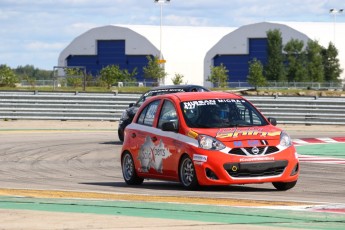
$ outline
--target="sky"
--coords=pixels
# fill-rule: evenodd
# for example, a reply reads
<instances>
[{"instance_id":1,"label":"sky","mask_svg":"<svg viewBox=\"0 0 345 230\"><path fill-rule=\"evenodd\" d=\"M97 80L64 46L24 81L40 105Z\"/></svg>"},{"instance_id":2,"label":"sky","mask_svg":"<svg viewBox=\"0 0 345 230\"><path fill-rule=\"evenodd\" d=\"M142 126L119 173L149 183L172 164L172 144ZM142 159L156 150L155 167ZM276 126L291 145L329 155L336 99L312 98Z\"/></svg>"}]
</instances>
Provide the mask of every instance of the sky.
<instances>
[{"instance_id":1,"label":"sky","mask_svg":"<svg viewBox=\"0 0 345 230\"><path fill-rule=\"evenodd\" d=\"M59 54L73 39L92 28L107 25L160 25L160 10L162 6L162 20L163 26L192 26L215 27L238 27L249 24L266 21L271 22L277 21L282 22L330 22L345 23L345 13L333 15L329 13L329 9L340 9L345 8L344 0L210 0L172 0L168 3L160 5L151 0L26 0L0 0L0 64L5 64L13 68L20 66L31 65L39 69L52 70L57 64Z\"/></svg>"}]
</instances>

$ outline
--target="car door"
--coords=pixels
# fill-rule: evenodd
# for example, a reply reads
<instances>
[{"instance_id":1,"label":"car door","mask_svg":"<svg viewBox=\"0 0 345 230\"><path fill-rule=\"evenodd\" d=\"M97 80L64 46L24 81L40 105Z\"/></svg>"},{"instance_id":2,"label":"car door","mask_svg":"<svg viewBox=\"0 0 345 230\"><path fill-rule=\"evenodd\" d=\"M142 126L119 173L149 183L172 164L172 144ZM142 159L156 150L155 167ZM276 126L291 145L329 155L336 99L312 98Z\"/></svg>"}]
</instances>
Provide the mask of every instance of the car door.
<instances>
[{"instance_id":1,"label":"car door","mask_svg":"<svg viewBox=\"0 0 345 230\"><path fill-rule=\"evenodd\" d=\"M130 148L135 164L138 174L144 174L145 178L152 174L157 174L157 170L153 167L155 144L154 134L155 128L154 128L156 120L156 114L160 105L161 100L154 100L143 108L140 112L137 120L129 126L132 127L126 131L129 132L125 135L129 135L130 141Z\"/></svg>"},{"instance_id":2,"label":"car door","mask_svg":"<svg viewBox=\"0 0 345 230\"><path fill-rule=\"evenodd\" d=\"M182 152L183 145L180 143L179 138L180 134L178 132L168 131L163 131L162 129L163 123L170 122L174 123L175 127L179 128L179 120L177 111L173 102L167 99L162 102L162 106L158 117L157 126L156 136L158 145L158 149L157 156L163 161L158 161L159 165L161 162L161 167L163 172L165 176L171 179L178 179L178 166L180 157L183 151Z\"/></svg>"}]
</instances>

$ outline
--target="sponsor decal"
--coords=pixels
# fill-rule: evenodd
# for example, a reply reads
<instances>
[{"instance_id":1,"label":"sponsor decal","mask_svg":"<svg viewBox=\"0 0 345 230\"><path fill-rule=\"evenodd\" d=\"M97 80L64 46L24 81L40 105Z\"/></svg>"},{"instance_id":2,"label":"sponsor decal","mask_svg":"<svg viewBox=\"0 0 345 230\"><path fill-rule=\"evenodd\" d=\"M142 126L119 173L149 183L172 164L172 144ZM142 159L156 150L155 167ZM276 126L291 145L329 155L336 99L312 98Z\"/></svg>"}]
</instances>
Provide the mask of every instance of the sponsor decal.
<instances>
[{"instance_id":1,"label":"sponsor decal","mask_svg":"<svg viewBox=\"0 0 345 230\"><path fill-rule=\"evenodd\" d=\"M195 154L193 154L193 160L196 161L203 162L207 162L207 156L203 155Z\"/></svg>"},{"instance_id":2,"label":"sponsor decal","mask_svg":"<svg viewBox=\"0 0 345 230\"><path fill-rule=\"evenodd\" d=\"M184 92L184 90L179 88L175 89L165 89L153 90L146 93L145 94L144 96L147 96L151 94L165 94L167 92Z\"/></svg>"},{"instance_id":3,"label":"sponsor decal","mask_svg":"<svg viewBox=\"0 0 345 230\"><path fill-rule=\"evenodd\" d=\"M158 172L161 173L163 172L163 160L166 159L172 155L167 148L166 149L162 140L161 139L158 145L154 144L149 136L147 136L145 140L145 143L140 147L138 159L140 162L141 166L138 171L141 172L148 172L150 168L152 168Z\"/></svg>"},{"instance_id":4,"label":"sponsor decal","mask_svg":"<svg viewBox=\"0 0 345 230\"><path fill-rule=\"evenodd\" d=\"M247 142L248 146L252 146L251 147L260 145L260 142L257 140L248 140Z\"/></svg>"},{"instance_id":5,"label":"sponsor decal","mask_svg":"<svg viewBox=\"0 0 345 230\"><path fill-rule=\"evenodd\" d=\"M189 130L187 134L187 136L194 138L196 138L198 135L199 134L193 131L194 130Z\"/></svg>"},{"instance_id":6,"label":"sponsor decal","mask_svg":"<svg viewBox=\"0 0 345 230\"><path fill-rule=\"evenodd\" d=\"M197 106L214 105L216 105L216 100L200 100L196 101L190 101L182 103L184 104L184 109L193 109Z\"/></svg>"},{"instance_id":7,"label":"sponsor decal","mask_svg":"<svg viewBox=\"0 0 345 230\"><path fill-rule=\"evenodd\" d=\"M242 158L241 157L240 162L248 162L263 161L273 161L276 159L273 157L251 157L249 158Z\"/></svg>"},{"instance_id":8,"label":"sponsor decal","mask_svg":"<svg viewBox=\"0 0 345 230\"><path fill-rule=\"evenodd\" d=\"M210 99L212 100L202 100L192 101L184 102L184 109L193 109L198 106L212 105L216 105L218 103L245 103L245 100L235 99L218 99L214 100Z\"/></svg>"},{"instance_id":9,"label":"sponsor decal","mask_svg":"<svg viewBox=\"0 0 345 230\"><path fill-rule=\"evenodd\" d=\"M235 99L217 99L218 103L245 103L246 101L245 100Z\"/></svg>"},{"instance_id":10,"label":"sponsor decal","mask_svg":"<svg viewBox=\"0 0 345 230\"><path fill-rule=\"evenodd\" d=\"M200 162L196 161L193 163L196 165L203 165L204 162Z\"/></svg>"},{"instance_id":11,"label":"sponsor decal","mask_svg":"<svg viewBox=\"0 0 345 230\"><path fill-rule=\"evenodd\" d=\"M228 137L236 138L242 136L259 136L263 137L270 136L277 136L281 134L281 131L270 131L272 132L263 131L263 129L249 128L240 129L236 128L226 128L224 129L220 129L217 134L216 137L219 138L230 138Z\"/></svg>"},{"instance_id":12,"label":"sponsor decal","mask_svg":"<svg viewBox=\"0 0 345 230\"><path fill-rule=\"evenodd\" d=\"M243 142L241 141L234 141L234 147L242 147L243 146Z\"/></svg>"}]
</instances>

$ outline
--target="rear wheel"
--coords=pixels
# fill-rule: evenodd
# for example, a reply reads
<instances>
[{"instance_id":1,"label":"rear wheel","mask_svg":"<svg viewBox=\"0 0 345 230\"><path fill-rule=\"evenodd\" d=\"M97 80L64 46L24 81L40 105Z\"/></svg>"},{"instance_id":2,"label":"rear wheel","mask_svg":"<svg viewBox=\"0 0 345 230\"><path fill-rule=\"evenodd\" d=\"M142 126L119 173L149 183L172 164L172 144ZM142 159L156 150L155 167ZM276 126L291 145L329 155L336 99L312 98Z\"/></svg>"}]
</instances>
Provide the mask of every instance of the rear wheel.
<instances>
[{"instance_id":1,"label":"rear wheel","mask_svg":"<svg viewBox=\"0 0 345 230\"><path fill-rule=\"evenodd\" d=\"M275 188L280 191L284 191L288 190L292 188L296 185L297 181L292 181L294 182L274 182L272 183Z\"/></svg>"},{"instance_id":2,"label":"rear wheel","mask_svg":"<svg viewBox=\"0 0 345 230\"><path fill-rule=\"evenodd\" d=\"M179 167L179 174L180 180L184 187L188 188L189 189L195 189L198 187L198 183L194 165L193 162L189 156L186 155L182 157Z\"/></svg>"},{"instance_id":3,"label":"rear wheel","mask_svg":"<svg viewBox=\"0 0 345 230\"><path fill-rule=\"evenodd\" d=\"M144 179L137 176L137 174L135 170L135 167L133 159L130 153L129 152L125 152L122 156L121 163L122 161L122 169L123 177L125 181L128 185L138 185L142 184Z\"/></svg>"}]
</instances>

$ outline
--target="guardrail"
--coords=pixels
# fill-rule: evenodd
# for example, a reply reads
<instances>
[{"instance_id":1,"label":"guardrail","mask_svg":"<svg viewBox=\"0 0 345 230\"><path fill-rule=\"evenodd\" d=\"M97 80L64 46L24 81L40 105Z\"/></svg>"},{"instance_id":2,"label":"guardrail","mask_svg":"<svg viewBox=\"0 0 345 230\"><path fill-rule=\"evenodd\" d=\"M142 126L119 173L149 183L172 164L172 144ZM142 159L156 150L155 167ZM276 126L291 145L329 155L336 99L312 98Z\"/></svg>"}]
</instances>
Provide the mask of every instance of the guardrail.
<instances>
[{"instance_id":1,"label":"guardrail","mask_svg":"<svg viewBox=\"0 0 345 230\"><path fill-rule=\"evenodd\" d=\"M275 96L271 97L245 97L249 100L267 117L273 117L277 119L280 124L303 124L310 125L314 124L337 125L345 125L345 98L332 98L310 97L278 97Z\"/></svg>"},{"instance_id":2,"label":"guardrail","mask_svg":"<svg viewBox=\"0 0 345 230\"><path fill-rule=\"evenodd\" d=\"M139 95L124 94L96 93L71 93L41 92L36 91L32 92L0 92L0 119L30 119L53 120L105 120L114 121L119 120L124 109L128 108L128 104L137 100Z\"/></svg>"},{"instance_id":3,"label":"guardrail","mask_svg":"<svg viewBox=\"0 0 345 230\"><path fill-rule=\"evenodd\" d=\"M139 98L139 94L94 93L82 93L76 92L72 93L31 91L23 92L14 92L2 91L0 94L0 119L29 119L52 120L102 120L115 121L119 120L123 111L127 108L129 103L134 102ZM257 106L266 117L275 117L280 124L304 124L308 125L319 124L345 125L345 98L303 97L252 96L244 96L249 100L256 106Z\"/></svg>"}]
</instances>

